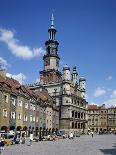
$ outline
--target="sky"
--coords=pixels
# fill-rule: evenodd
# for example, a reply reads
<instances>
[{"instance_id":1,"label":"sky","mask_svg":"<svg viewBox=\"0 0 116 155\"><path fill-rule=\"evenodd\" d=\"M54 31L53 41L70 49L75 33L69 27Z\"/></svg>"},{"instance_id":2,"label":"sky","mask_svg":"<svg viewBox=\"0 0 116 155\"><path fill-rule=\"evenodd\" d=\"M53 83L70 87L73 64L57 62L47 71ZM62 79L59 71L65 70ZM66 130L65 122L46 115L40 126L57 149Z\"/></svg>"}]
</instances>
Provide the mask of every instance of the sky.
<instances>
[{"instance_id":1,"label":"sky","mask_svg":"<svg viewBox=\"0 0 116 155\"><path fill-rule=\"evenodd\" d=\"M0 60L1 64L6 70L7 76L17 79L24 84L35 83L39 78L39 71L43 70L43 56L45 52L45 41L48 40L48 29L50 26L50 20L52 12L54 13L55 21L55 26L57 30L56 38L59 42L59 54L61 58L61 72L62 68L65 64L68 64L72 72L73 65L77 65L78 77L79 79L83 75L86 79L86 92L87 100L89 104L96 104L100 105L105 103L108 107L112 105L116 106L116 61L116 0L59 0L15 0L10 1L8 0L0 0Z\"/></svg>"}]
</instances>

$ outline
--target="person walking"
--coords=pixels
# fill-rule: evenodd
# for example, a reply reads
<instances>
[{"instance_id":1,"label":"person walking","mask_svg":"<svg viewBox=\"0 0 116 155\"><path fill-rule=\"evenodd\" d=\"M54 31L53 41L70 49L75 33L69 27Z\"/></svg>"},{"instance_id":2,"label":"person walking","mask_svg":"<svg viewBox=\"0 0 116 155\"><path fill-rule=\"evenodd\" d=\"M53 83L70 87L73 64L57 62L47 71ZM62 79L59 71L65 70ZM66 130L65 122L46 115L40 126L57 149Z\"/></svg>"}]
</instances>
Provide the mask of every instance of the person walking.
<instances>
[{"instance_id":1,"label":"person walking","mask_svg":"<svg viewBox=\"0 0 116 155\"><path fill-rule=\"evenodd\" d=\"M1 138L1 147L3 151L4 149L5 143L5 139L3 135Z\"/></svg>"},{"instance_id":2,"label":"person walking","mask_svg":"<svg viewBox=\"0 0 116 155\"><path fill-rule=\"evenodd\" d=\"M2 144L2 140L0 135L0 152L1 154Z\"/></svg>"},{"instance_id":3,"label":"person walking","mask_svg":"<svg viewBox=\"0 0 116 155\"><path fill-rule=\"evenodd\" d=\"M93 130L91 133L92 139L93 137Z\"/></svg>"},{"instance_id":4,"label":"person walking","mask_svg":"<svg viewBox=\"0 0 116 155\"><path fill-rule=\"evenodd\" d=\"M32 146L33 137L33 133L31 131L30 136L30 138L29 143L30 141L30 146Z\"/></svg>"},{"instance_id":5,"label":"person walking","mask_svg":"<svg viewBox=\"0 0 116 155\"><path fill-rule=\"evenodd\" d=\"M15 145L16 141L16 137L17 139L16 135L16 133L13 138L13 145Z\"/></svg>"}]
</instances>

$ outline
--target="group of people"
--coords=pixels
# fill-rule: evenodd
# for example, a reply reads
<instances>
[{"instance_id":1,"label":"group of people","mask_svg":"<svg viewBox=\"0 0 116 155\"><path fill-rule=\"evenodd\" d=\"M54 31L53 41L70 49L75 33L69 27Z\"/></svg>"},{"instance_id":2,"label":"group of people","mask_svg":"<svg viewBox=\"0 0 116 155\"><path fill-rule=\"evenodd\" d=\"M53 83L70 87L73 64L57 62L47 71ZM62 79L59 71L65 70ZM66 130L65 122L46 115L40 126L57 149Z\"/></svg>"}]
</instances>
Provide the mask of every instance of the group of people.
<instances>
[{"instance_id":1,"label":"group of people","mask_svg":"<svg viewBox=\"0 0 116 155\"><path fill-rule=\"evenodd\" d=\"M3 135L2 137L0 134L0 154L2 149L3 151L4 149L5 143L5 139Z\"/></svg>"}]
</instances>

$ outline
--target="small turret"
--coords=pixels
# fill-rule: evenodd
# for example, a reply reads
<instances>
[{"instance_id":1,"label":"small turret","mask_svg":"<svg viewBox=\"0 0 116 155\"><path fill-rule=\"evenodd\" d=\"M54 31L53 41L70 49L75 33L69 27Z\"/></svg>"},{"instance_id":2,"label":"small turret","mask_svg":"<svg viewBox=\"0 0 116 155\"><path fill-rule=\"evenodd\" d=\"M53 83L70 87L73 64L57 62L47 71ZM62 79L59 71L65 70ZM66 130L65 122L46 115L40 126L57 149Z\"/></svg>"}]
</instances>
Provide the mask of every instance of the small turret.
<instances>
[{"instance_id":1,"label":"small turret","mask_svg":"<svg viewBox=\"0 0 116 155\"><path fill-rule=\"evenodd\" d=\"M5 69L1 69L0 67L0 76L3 76L1 77L6 78L6 73Z\"/></svg>"},{"instance_id":2,"label":"small turret","mask_svg":"<svg viewBox=\"0 0 116 155\"><path fill-rule=\"evenodd\" d=\"M2 67L2 63L0 61L0 77L1 75L4 79L6 76L6 70Z\"/></svg>"},{"instance_id":3,"label":"small turret","mask_svg":"<svg viewBox=\"0 0 116 155\"><path fill-rule=\"evenodd\" d=\"M63 80L70 80L70 69L67 64L63 67Z\"/></svg>"},{"instance_id":4,"label":"small turret","mask_svg":"<svg viewBox=\"0 0 116 155\"><path fill-rule=\"evenodd\" d=\"M82 76L79 80L79 86L81 90L82 94L81 92L81 97L84 98L85 98L85 94L86 84L86 79L83 77Z\"/></svg>"},{"instance_id":5,"label":"small turret","mask_svg":"<svg viewBox=\"0 0 116 155\"><path fill-rule=\"evenodd\" d=\"M78 74L76 70L76 66L73 67L72 77L72 81L74 85L77 83L77 76Z\"/></svg>"},{"instance_id":6,"label":"small turret","mask_svg":"<svg viewBox=\"0 0 116 155\"><path fill-rule=\"evenodd\" d=\"M81 90L85 90L86 84L86 79L83 77L82 76L79 80L79 85Z\"/></svg>"}]
</instances>

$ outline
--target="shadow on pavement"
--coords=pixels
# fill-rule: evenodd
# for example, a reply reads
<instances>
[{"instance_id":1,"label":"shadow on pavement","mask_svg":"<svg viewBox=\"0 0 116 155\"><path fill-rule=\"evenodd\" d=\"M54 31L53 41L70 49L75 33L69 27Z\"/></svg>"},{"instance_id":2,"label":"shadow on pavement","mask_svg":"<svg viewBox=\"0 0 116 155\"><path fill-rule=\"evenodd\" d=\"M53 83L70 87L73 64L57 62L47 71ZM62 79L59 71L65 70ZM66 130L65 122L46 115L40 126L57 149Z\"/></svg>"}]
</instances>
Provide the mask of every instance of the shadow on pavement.
<instances>
[{"instance_id":1,"label":"shadow on pavement","mask_svg":"<svg viewBox=\"0 0 116 155\"><path fill-rule=\"evenodd\" d=\"M111 148L113 149L100 149L101 152L107 155L107 154L110 155L116 155L116 148Z\"/></svg>"},{"instance_id":2,"label":"shadow on pavement","mask_svg":"<svg viewBox=\"0 0 116 155\"><path fill-rule=\"evenodd\" d=\"M113 147L116 148L116 143L114 143Z\"/></svg>"}]
</instances>

